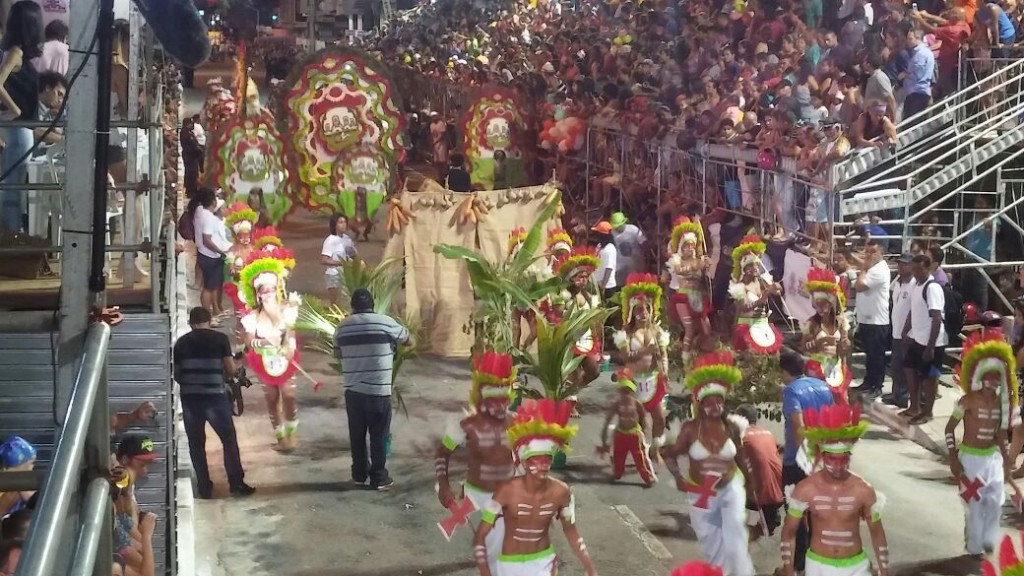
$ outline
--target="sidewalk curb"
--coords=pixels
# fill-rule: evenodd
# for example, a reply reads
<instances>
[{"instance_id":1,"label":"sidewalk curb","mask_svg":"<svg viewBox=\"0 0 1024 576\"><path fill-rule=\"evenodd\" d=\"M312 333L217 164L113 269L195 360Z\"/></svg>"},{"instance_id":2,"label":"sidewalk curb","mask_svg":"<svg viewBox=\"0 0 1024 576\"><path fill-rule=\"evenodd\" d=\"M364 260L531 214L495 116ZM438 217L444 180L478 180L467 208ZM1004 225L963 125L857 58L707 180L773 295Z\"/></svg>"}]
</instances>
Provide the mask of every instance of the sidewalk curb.
<instances>
[{"instance_id":1,"label":"sidewalk curb","mask_svg":"<svg viewBox=\"0 0 1024 576\"><path fill-rule=\"evenodd\" d=\"M925 429L936 425L937 419L925 425L909 425L905 419L898 415L900 408L875 401L865 404L864 415L872 422L889 428L901 436L915 443L938 456L945 458L948 454L943 438L936 439Z\"/></svg>"}]
</instances>

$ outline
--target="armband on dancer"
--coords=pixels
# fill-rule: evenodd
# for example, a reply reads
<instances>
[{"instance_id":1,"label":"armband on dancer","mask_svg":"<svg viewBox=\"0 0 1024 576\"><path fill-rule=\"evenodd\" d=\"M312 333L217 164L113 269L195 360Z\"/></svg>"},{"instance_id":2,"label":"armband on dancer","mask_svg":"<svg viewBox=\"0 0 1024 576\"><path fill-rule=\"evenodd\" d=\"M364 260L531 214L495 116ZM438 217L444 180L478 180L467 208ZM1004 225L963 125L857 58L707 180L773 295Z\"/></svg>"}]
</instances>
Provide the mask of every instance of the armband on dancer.
<instances>
[{"instance_id":1,"label":"armband on dancer","mask_svg":"<svg viewBox=\"0 0 1024 576\"><path fill-rule=\"evenodd\" d=\"M809 503L798 500L788 496L787 502L788 506L787 514L792 517L798 519L803 518L804 514L809 507Z\"/></svg>"},{"instance_id":2,"label":"armband on dancer","mask_svg":"<svg viewBox=\"0 0 1024 576\"><path fill-rule=\"evenodd\" d=\"M578 537L578 538L576 543L581 554L588 556L587 547L582 537Z\"/></svg>"},{"instance_id":3,"label":"armband on dancer","mask_svg":"<svg viewBox=\"0 0 1024 576\"><path fill-rule=\"evenodd\" d=\"M477 564L487 564L488 560L487 555L487 551L485 545L476 545L474 548L474 556Z\"/></svg>"},{"instance_id":4,"label":"armband on dancer","mask_svg":"<svg viewBox=\"0 0 1024 576\"><path fill-rule=\"evenodd\" d=\"M950 432L945 435L946 446L948 451L951 452L956 449L956 438L954 432Z\"/></svg>"},{"instance_id":5,"label":"armband on dancer","mask_svg":"<svg viewBox=\"0 0 1024 576\"><path fill-rule=\"evenodd\" d=\"M565 520L571 524L575 525L576 516L575 515L575 499L574 495L570 494L570 499L567 505L561 509L560 513L560 517Z\"/></svg>"},{"instance_id":6,"label":"armband on dancer","mask_svg":"<svg viewBox=\"0 0 1024 576\"><path fill-rule=\"evenodd\" d=\"M889 552L887 546L879 546L876 550L876 558L879 565L879 569L887 573L889 566Z\"/></svg>"},{"instance_id":7,"label":"armband on dancer","mask_svg":"<svg viewBox=\"0 0 1024 576\"><path fill-rule=\"evenodd\" d=\"M447 451L454 452L465 443L466 439L465 433L461 426L461 423L457 421L453 421L448 424L444 438L442 440L442 444Z\"/></svg>"},{"instance_id":8,"label":"armband on dancer","mask_svg":"<svg viewBox=\"0 0 1024 576\"><path fill-rule=\"evenodd\" d=\"M872 506L870 510L870 521L875 522L880 522L883 510L884 510L887 500L884 494L876 491L876 501Z\"/></svg>"},{"instance_id":9,"label":"armband on dancer","mask_svg":"<svg viewBox=\"0 0 1024 576\"><path fill-rule=\"evenodd\" d=\"M447 479L448 475L448 465L446 459L442 457L435 458L435 475L438 480L443 479Z\"/></svg>"},{"instance_id":10,"label":"armband on dancer","mask_svg":"<svg viewBox=\"0 0 1024 576\"><path fill-rule=\"evenodd\" d=\"M487 503L481 513L481 521L493 526L495 523L502 510L501 504L491 498Z\"/></svg>"},{"instance_id":11,"label":"armband on dancer","mask_svg":"<svg viewBox=\"0 0 1024 576\"><path fill-rule=\"evenodd\" d=\"M793 543L791 542L785 541L780 544L781 559L784 566L788 566L792 565L794 560L793 549Z\"/></svg>"}]
</instances>

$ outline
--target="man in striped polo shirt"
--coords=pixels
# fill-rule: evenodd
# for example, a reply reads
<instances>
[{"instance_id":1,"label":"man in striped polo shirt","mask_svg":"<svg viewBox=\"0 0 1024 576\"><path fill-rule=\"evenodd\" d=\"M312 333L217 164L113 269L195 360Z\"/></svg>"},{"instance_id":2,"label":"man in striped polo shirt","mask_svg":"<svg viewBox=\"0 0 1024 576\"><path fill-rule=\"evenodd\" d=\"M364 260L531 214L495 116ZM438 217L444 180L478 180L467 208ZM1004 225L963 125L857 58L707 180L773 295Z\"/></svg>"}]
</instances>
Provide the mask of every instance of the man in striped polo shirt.
<instances>
[{"instance_id":1,"label":"man in striped polo shirt","mask_svg":"<svg viewBox=\"0 0 1024 576\"><path fill-rule=\"evenodd\" d=\"M354 291L351 300L352 314L339 323L334 336L335 354L341 361L352 456L352 478L357 485L369 481L371 489L389 490L394 483L386 468L386 442L390 432L393 361L397 346L409 341L409 331L388 315L374 313L374 299L368 290L361 288ZM367 435L369 435L369 459L367 452Z\"/></svg>"},{"instance_id":2,"label":"man in striped polo shirt","mask_svg":"<svg viewBox=\"0 0 1024 576\"><path fill-rule=\"evenodd\" d=\"M190 311L189 323L192 330L178 339L173 348L174 377L179 384L183 421L198 489L198 497L204 499L211 498L213 485L210 478L206 453L206 424L209 423L223 444L224 462L231 494L238 496L248 496L255 490L245 483L233 418L232 405L224 379L235 375L236 369L228 336L211 328L212 317L210 311L202 307L195 307Z\"/></svg>"}]
</instances>

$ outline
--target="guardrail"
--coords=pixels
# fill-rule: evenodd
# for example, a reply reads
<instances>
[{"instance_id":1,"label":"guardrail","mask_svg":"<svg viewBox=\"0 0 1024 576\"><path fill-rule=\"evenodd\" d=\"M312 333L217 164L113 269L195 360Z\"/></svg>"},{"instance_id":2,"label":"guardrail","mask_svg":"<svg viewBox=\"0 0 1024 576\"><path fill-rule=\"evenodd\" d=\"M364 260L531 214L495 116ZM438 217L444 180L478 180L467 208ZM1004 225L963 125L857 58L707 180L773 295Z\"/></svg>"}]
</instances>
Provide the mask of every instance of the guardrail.
<instances>
[{"instance_id":1,"label":"guardrail","mask_svg":"<svg viewBox=\"0 0 1024 576\"><path fill-rule=\"evenodd\" d=\"M109 495L109 424L106 380L104 375L106 354L111 332L109 325L97 323L89 327L85 340L82 358L67 414L49 473L41 491L41 496L15 576L51 576L55 574L58 561L73 560L71 575L93 574L97 558L112 559L112 506ZM81 508L75 548L64 536L74 497L81 487L83 476L91 477Z\"/></svg>"}]
</instances>

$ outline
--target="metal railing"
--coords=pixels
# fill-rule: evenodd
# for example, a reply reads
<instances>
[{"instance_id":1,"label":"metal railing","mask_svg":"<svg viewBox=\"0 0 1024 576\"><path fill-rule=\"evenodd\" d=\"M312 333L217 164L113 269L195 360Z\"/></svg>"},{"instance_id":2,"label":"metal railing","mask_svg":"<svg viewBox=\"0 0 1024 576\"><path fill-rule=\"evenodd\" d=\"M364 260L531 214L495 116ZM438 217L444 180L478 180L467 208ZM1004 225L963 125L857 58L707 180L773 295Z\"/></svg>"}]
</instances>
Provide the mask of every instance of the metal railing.
<instances>
[{"instance_id":1,"label":"metal railing","mask_svg":"<svg viewBox=\"0 0 1024 576\"><path fill-rule=\"evenodd\" d=\"M32 521L25 546L15 576L53 576L59 560L73 559L72 575L92 574L97 558L112 558L112 503L109 496L109 424L106 380L104 374L106 357L111 331L108 325L96 322L88 328L79 370L66 419L63 425L51 467L41 491L41 499ZM68 554L72 547L64 536L74 497L81 489L83 476L91 477L79 517L81 527L73 554Z\"/></svg>"}]
</instances>

